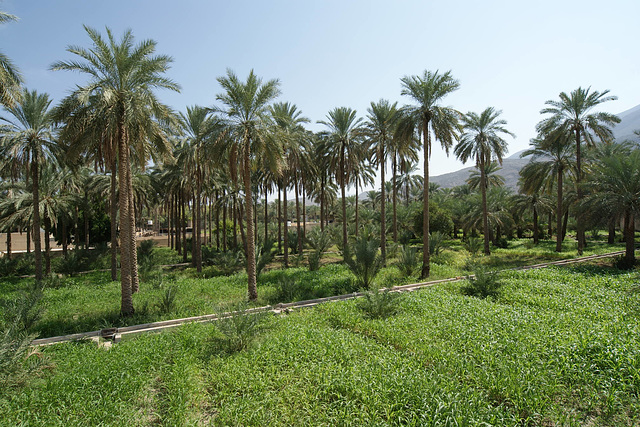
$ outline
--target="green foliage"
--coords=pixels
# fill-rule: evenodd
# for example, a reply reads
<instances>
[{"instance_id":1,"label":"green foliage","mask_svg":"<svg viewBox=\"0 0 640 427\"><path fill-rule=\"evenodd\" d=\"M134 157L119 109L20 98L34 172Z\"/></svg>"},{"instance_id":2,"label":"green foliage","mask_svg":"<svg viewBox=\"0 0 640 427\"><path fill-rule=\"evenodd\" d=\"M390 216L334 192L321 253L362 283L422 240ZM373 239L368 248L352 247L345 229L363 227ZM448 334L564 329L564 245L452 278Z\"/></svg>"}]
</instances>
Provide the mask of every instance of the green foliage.
<instances>
[{"instance_id":1,"label":"green foliage","mask_svg":"<svg viewBox=\"0 0 640 427\"><path fill-rule=\"evenodd\" d=\"M493 242L493 246L496 248L499 248L504 249L508 248L509 243L507 239L504 237L500 237Z\"/></svg>"},{"instance_id":2,"label":"green foliage","mask_svg":"<svg viewBox=\"0 0 640 427\"><path fill-rule=\"evenodd\" d=\"M397 266L401 273L403 277L409 277L413 275L416 271L418 267L418 256L417 249L409 245L402 245L398 261Z\"/></svg>"},{"instance_id":3,"label":"green foliage","mask_svg":"<svg viewBox=\"0 0 640 427\"><path fill-rule=\"evenodd\" d=\"M440 231L436 231L430 233L429 245L430 253L431 254L436 256L439 255L446 246L445 239L446 241L446 235Z\"/></svg>"},{"instance_id":4,"label":"green foliage","mask_svg":"<svg viewBox=\"0 0 640 427\"><path fill-rule=\"evenodd\" d=\"M274 240L267 239L267 241L257 246L256 251L256 274L258 278L263 270L267 265L273 261L275 254L277 250L274 246Z\"/></svg>"},{"instance_id":5,"label":"green foliage","mask_svg":"<svg viewBox=\"0 0 640 427\"><path fill-rule=\"evenodd\" d=\"M14 254L11 259L5 256L0 258L0 277L17 276L32 274L34 273L34 256L32 252L28 254L19 254L21 255Z\"/></svg>"},{"instance_id":6,"label":"green foliage","mask_svg":"<svg viewBox=\"0 0 640 427\"><path fill-rule=\"evenodd\" d=\"M378 254L379 242L374 239L367 239L366 236L360 236L356 241L352 248L347 248L345 255L345 262L351 271L356 277L358 285L368 290L382 267L382 259ZM351 252L353 252L354 258L352 257Z\"/></svg>"},{"instance_id":7,"label":"green foliage","mask_svg":"<svg viewBox=\"0 0 640 427\"><path fill-rule=\"evenodd\" d=\"M481 238L471 236L467 238L466 242L464 242L465 249L474 257L475 257L479 254L483 247L483 243Z\"/></svg>"},{"instance_id":8,"label":"green foliage","mask_svg":"<svg viewBox=\"0 0 640 427\"><path fill-rule=\"evenodd\" d=\"M169 286L165 288L165 289L161 299L157 305L157 306L161 314L167 314L172 312L176 310L177 305L176 301L177 293L177 288L173 286Z\"/></svg>"},{"instance_id":9,"label":"green foliage","mask_svg":"<svg viewBox=\"0 0 640 427\"><path fill-rule=\"evenodd\" d=\"M364 316L371 319L385 319L398 313L400 309L400 305L402 301L401 294L394 292L390 292L389 288L387 288L382 291L375 289L365 292L364 296L356 301L356 304L359 310L363 312Z\"/></svg>"},{"instance_id":10,"label":"green foliage","mask_svg":"<svg viewBox=\"0 0 640 427\"><path fill-rule=\"evenodd\" d=\"M298 254L298 236L297 231L289 230L288 233L288 240L289 252L292 254Z\"/></svg>"},{"instance_id":11,"label":"green foliage","mask_svg":"<svg viewBox=\"0 0 640 427\"><path fill-rule=\"evenodd\" d=\"M475 271L474 277L467 277L467 284L461 288L463 294L484 299L488 297L496 297L500 294L500 290L503 284L501 280L498 272L492 271L487 271L486 269L480 268Z\"/></svg>"},{"instance_id":12,"label":"green foliage","mask_svg":"<svg viewBox=\"0 0 640 427\"><path fill-rule=\"evenodd\" d=\"M632 270L638 263L636 259L632 260L629 260L626 256L622 255L614 258L613 263L614 267L620 270Z\"/></svg>"},{"instance_id":13,"label":"green foliage","mask_svg":"<svg viewBox=\"0 0 640 427\"><path fill-rule=\"evenodd\" d=\"M40 312L38 305L42 295L42 289L36 284L26 293L13 300L3 303L0 321L0 396L5 393L28 382L30 378L38 373L44 365L44 360L38 356L36 351L32 350L30 345L35 336L28 331L38 319Z\"/></svg>"},{"instance_id":14,"label":"green foliage","mask_svg":"<svg viewBox=\"0 0 640 427\"><path fill-rule=\"evenodd\" d=\"M306 233L307 243L311 246L312 250L308 256L309 270L312 271L317 271L320 266L320 261L324 252L331 246L332 242L330 232L321 230L320 227L316 227Z\"/></svg>"},{"instance_id":15,"label":"green foliage","mask_svg":"<svg viewBox=\"0 0 640 427\"><path fill-rule=\"evenodd\" d=\"M218 330L224 336L215 340L215 348L229 354L235 353L247 349L264 327L264 322L269 314L268 312L247 312L248 308L248 304L239 304L231 307L228 312L219 312L219 318L215 321L215 325Z\"/></svg>"},{"instance_id":16,"label":"green foliage","mask_svg":"<svg viewBox=\"0 0 640 427\"><path fill-rule=\"evenodd\" d=\"M452 215L449 211L441 207L436 202L431 202L429 206L429 230L431 234L437 232L449 235L453 229L454 223L453 225ZM423 232L423 209L417 209L413 216L413 231L416 236L422 236Z\"/></svg>"}]
</instances>

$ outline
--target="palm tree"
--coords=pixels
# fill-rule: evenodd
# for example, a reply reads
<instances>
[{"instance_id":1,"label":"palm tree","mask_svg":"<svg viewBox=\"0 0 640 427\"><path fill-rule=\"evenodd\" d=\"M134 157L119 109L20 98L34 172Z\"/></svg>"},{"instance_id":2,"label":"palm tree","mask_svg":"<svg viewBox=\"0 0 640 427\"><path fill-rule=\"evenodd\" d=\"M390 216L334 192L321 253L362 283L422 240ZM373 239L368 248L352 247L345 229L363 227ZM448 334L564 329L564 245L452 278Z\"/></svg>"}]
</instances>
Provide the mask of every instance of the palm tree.
<instances>
[{"instance_id":1,"label":"palm tree","mask_svg":"<svg viewBox=\"0 0 640 427\"><path fill-rule=\"evenodd\" d=\"M132 185L131 162L136 159L143 166L150 155L165 155L169 154L169 144L158 121L169 121L173 118L171 110L159 101L153 90L161 88L179 91L179 86L164 75L173 59L164 55L155 55L156 41L145 40L135 46L132 31L126 31L120 42L116 41L110 29L106 29L107 41L95 30L84 26L93 44L91 49L73 46L66 50L80 57L81 61L60 61L53 64L51 69L76 71L89 75L90 79L86 85L78 87L68 98L82 105L88 105L93 99L94 105L85 120L90 123L96 121L105 124L104 135L114 142L112 148L117 151L117 158L119 194L119 216L121 232L121 315L133 315L134 309L131 295L138 287L135 224ZM153 151L148 143L153 143Z\"/></svg>"},{"instance_id":2,"label":"palm tree","mask_svg":"<svg viewBox=\"0 0 640 427\"><path fill-rule=\"evenodd\" d=\"M578 202L583 198L582 181L582 162L581 147L583 140L588 147L593 145L597 139L603 142L611 142L613 138L612 127L621 121L616 115L603 112L592 112L593 108L605 102L618 99L617 97L608 95L610 90L606 90L601 93L597 91L590 92L590 88L579 87L568 95L564 92L559 93L560 101L549 100L544 103L550 106L541 110L541 114L552 114L538 124L538 131L545 134L549 134L553 132L565 132L573 134L576 151L576 179ZM577 215L577 224L578 253L582 254L585 242L583 216Z\"/></svg>"},{"instance_id":3,"label":"palm tree","mask_svg":"<svg viewBox=\"0 0 640 427\"><path fill-rule=\"evenodd\" d=\"M24 82L22 76L18 70L4 53L0 52L0 105L8 107L14 107L19 102L22 95L21 84ZM17 20L16 16L0 11L0 24Z\"/></svg>"},{"instance_id":4,"label":"palm tree","mask_svg":"<svg viewBox=\"0 0 640 427\"><path fill-rule=\"evenodd\" d=\"M542 189L550 193L555 186L557 190L556 207L556 251L561 253L563 236L562 228L563 204L564 176L566 172L573 172L575 164L572 159L573 153L569 134L561 131L555 131L531 141L532 148L524 152L521 156L532 156L531 160L521 169L520 174L522 178L522 188L525 193L535 193Z\"/></svg>"},{"instance_id":5,"label":"palm tree","mask_svg":"<svg viewBox=\"0 0 640 427\"><path fill-rule=\"evenodd\" d=\"M388 100L381 99L378 103L371 102L366 123L368 137L370 138L375 155L375 163L380 167L381 193L380 202L381 200L380 213L381 233L380 237L381 245L381 254L383 266L386 261L386 192L385 170L389 145L392 140L399 117L399 111L396 103L391 104Z\"/></svg>"},{"instance_id":6,"label":"palm tree","mask_svg":"<svg viewBox=\"0 0 640 427\"><path fill-rule=\"evenodd\" d=\"M318 121L329 129L325 133L325 141L331 157L332 170L334 170L337 176L341 192L342 210L342 231L343 237L342 242L344 250L347 251L347 245L346 198L345 191L348 181L350 159L352 160L355 156L356 151L360 145L359 134L360 136L362 119L356 117L356 111L347 107L337 107L330 111L327 116L327 121Z\"/></svg>"},{"instance_id":7,"label":"palm tree","mask_svg":"<svg viewBox=\"0 0 640 427\"><path fill-rule=\"evenodd\" d=\"M470 158L474 158L481 177L481 188L483 216L484 252L486 256L490 254L487 211L487 188L486 169L495 159L500 165L507 150L507 143L499 134L505 134L514 137L514 135L505 128L506 121L498 118L502 112L489 106L479 115L473 112L468 113L462 117L463 131L460 141L455 148L455 155L465 164Z\"/></svg>"},{"instance_id":8,"label":"palm tree","mask_svg":"<svg viewBox=\"0 0 640 427\"><path fill-rule=\"evenodd\" d=\"M403 107L403 119L400 124L400 133L405 140L413 139L416 133L422 136L422 142L424 161L423 204L423 264L420 278L428 278L430 271L429 234L429 160L431 152L431 133L440 142L447 155L459 130L459 112L450 107L444 107L440 105L444 97L458 89L460 85L458 80L454 79L449 71L442 74L425 70L422 76L406 76L401 79L402 87L401 95L409 96L416 104Z\"/></svg>"},{"instance_id":9,"label":"palm tree","mask_svg":"<svg viewBox=\"0 0 640 427\"><path fill-rule=\"evenodd\" d=\"M33 214L32 229L33 233L35 256L35 268L36 280L40 281L42 277L42 261L40 231L41 224L40 217L40 197L39 193L40 173L40 166L55 158L60 152L58 145L54 137L51 113L49 109L51 101L47 94L39 94L35 91L29 91L25 89L23 93L21 102L12 107L7 108L13 119L0 118L8 124L2 139L2 159L24 165L31 177Z\"/></svg>"},{"instance_id":10,"label":"palm tree","mask_svg":"<svg viewBox=\"0 0 640 427\"><path fill-rule=\"evenodd\" d=\"M223 111L229 121L231 136L227 141L226 148L230 154L231 159L235 158L239 160L243 178L247 224L247 251L246 255L247 265L249 300L257 300L257 284L255 254L255 233L253 221L253 198L251 180L251 164L252 156L259 155L268 158L279 159L281 150L276 144L272 143L268 137L269 121L268 106L280 93L278 79L273 79L263 83L251 70L245 83L241 82L233 71L227 69L227 75L217 79L224 91L215 98L225 106Z\"/></svg>"},{"instance_id":11,"label":"palm tree","mask_svg":"<svg viewBox=\"0 0 640 427\"><path fill-rule=\"evenodd\" d=\"M635 229L635 215L640 214L640 149L636 148L628 155L614 155L599 159L594 166L593 175L588 185L594 190L586 200L586 205L593 204L604 206L609 209L621 213L624 219L624 234L626 246L625 255L625 260L628 266L635 265L635 243L634 239Z\"/></svg>"}]
</instances>

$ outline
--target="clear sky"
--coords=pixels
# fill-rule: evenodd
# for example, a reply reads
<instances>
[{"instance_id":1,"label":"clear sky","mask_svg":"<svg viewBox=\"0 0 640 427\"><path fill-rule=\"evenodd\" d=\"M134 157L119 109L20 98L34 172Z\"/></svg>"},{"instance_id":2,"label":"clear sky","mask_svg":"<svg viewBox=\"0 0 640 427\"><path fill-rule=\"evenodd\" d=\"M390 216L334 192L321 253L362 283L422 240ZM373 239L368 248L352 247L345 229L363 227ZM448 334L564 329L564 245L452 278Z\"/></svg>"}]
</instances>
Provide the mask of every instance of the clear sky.
<instances>
[{"instance_id":1,"label":"clear sky","mask_svg":"<svg viewBox=\"0 0 640 427\"><path fill-rule=\"evenodd\" d=\"M138 41L149 38L157 41L157 52L175 58L168 76L183 86L181 93L159 92L160 98L179 112L193 104L212 106L220 89L216 80L228 67L244 79L252 67L263 79L280 78L282 93L280 100L295 103L312 122L310 130L323 129L314 121L323 120L330 109L340 106L354 107L363 118L370 103L384 97L401 105L409 101L400 95L400 77L430 70L450 70L462 87L444 101L461 112L480 111L489 106L500 109L516 139L509 139L510 154L527 148L545 101L581 86L601 91L608 89L620 99L603 105L602 110L617 114L640 104L639 0L592 1L588 0L487 1L465 0L452 1L408 0L365 1L303 0L280 1L131 0L0 0L0 9L18 16L21 20L0 26L0 48L23 72L28 88L49 93L57 102L75 85L84 82L79 74L48 70L54 61L74 58L65 49L70 45L91 46L82 24L104 31L106 25L119 37L129 27ZM462 168L462 164L434 146L431 175L437 175Z\"/></svg>"}]
</instances>

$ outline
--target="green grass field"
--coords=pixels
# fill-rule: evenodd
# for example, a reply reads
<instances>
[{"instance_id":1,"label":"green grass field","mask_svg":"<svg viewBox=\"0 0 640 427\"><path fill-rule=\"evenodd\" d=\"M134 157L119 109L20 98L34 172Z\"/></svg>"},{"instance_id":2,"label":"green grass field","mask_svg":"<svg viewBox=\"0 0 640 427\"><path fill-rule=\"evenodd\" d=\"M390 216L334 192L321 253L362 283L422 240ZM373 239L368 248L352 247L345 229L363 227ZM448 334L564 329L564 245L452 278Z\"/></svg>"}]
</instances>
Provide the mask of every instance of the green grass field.
<instances>
[{"instance_id":1,"label":"green grass field","mask_svg":"<svg viewBox=\"0 0 640 427\"><path fill-rule=\"evenodd\" d=\"M462 296L459 283L451 283L403 295L400 313L385 320L368 320L353 301L329 304L283 316L269 316L255 342L246 350L229 354L216 344L220 334L213 324L186 325L175 331L130 338L107 350L88 343L69 343L40 349L51 367L27 387L0 396L1 425L457 425L591 425L628 426L640 424L640 301L637 272L623 272L607 267L583 266L505 273L501 297L484 300ZM240 284L242 276L229 280L229 290ZM221 289L220 293L232 295L234 291Z\"/></svg>"}]
</instances>

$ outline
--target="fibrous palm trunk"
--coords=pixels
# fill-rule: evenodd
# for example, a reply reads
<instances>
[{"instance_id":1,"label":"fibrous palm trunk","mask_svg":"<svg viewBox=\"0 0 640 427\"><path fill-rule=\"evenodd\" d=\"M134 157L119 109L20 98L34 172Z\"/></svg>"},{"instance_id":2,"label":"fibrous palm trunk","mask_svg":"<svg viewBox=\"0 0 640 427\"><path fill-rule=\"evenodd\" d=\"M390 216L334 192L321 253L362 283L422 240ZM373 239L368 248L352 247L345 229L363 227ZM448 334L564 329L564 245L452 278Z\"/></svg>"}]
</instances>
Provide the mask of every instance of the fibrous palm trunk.
<instances>
[{"instance_id":1,"label":"fibrous palm trunk","mask_svg":"<svg viewBox=\"0 0 640 427\"><path fill-rule=\"evenodd\" d=\"M396 244L398 240L397 231L397 158L395 152L393 157L392 172L393 175L392 180L392 194L393 216L393 240Z\"/></svg>"},{"instance_id":2,"label":"fibrous palm trunk","mask_svg":"<svg viewBox=\"0 0 640 427\"><path fill-rule=\"evenodd\" d=\"M558 168L557 177L557 195L556 218L556 252L562 252L562 243L564 236L563 228L562 224L563 202L563 195L562 191L563 185L563 172L562 168Z\"/></svg>"},{"instance_id":3,"label":"fibrous palm trunk","mask_svg":"<svg viewBox=\"0 0 640 427\"><path fill-rule=\"evenodd\" d=\"M118 150L119 196L119 212L121 232L121 243L120 247L121 255L121 315L126 316L134 315L134 310L132 298L131 277L131 256L129 243L131 230L130 225L131 217L129 211L131 208L129 201L129 194L127 181L128 175L127 171L130 167L129 162L129 149L123 123L119 128Z\"/></svg>"},{"instance_id":4,"label":"fibrous palm trunk","mask_svg":"<svg viewBox=\"0 0 640 427\"><path fill-rule=\"evenodd\" d=\"M115 155L111 163L110 192L110 230L111 234L110 239L111 249L110 247L111 257L111 280L116 282L117 278L117 210L118 208L116 200L117 196L116 162Z\"/></svg>"},{"instance_id":5,"label":"fibrous palm trunk","mask_svg":"<svg viewBox=\"0 0 640 427\"><path fill-rule=\"evenodd\" d=\"M289 265L288 260L289 262L288 252L289 254L288 230L287 193L287 183L286 175L283 179L283 210L282 208L283 216L283 232L284 266L287 269Z\"/></svg>"},{"instance_id":6,"label":"fibrous palm trunk","mask_svg":"<svg viewBox=\"0 0 640 427\"><path fill-rule=\"evenodd\" d=\"M32 227L33 235L35 258L35 277L38 282L42 280L42 255L41 250L40 227L39 198L39 171L37 153L32 153L32 163L31 167L32 175L33 211Z\"/></svg>"},{"instance_id":7,"label":"fibrous palm trunk","mask_svg":"<svg viewBox=\"0 0 640 427\"><path fill-rule=\"evenodd\" d=\"M346 186L345 167L345 150L343 145L340 160L340 180L341 194L342 216L342 224L343 250L346 256L348 250L347 231L346 203L345 186Z\"/></svg>"},{"instance_id":8,"label":"fibrous palm trunk","mask_svg":"<svg viewBox=\"0 0 640 427\"><path fill-rule=\"evenodd\" d=\"M430 144L430 138L428 128L429 121L426 118L423 125L423 141L424 163L423 197L423 262L421 274L422 279L429 277L430 272L429 227L429 166Z\"/></svg>"},{"instance_id":9,"label":"fibrous palm trunk","mask_svg":"<svg viewBox=\"0 0 640 427\"><path fill-rule=\"evenodd\" d=\"M487 207L487 197L486 193L487 189L487 185L485 167L485 162L483 157L478 165L480 169L481 175L481 179L480 184L482 196L483 225L484 243L484 251L485 255L490 255L489 236L488 216Z\"/></svg>"},{"instance_id":10,"label":"fibrous palm trunk","mask_svg":"<svg viewBox=\"0 0 640 427\"><path fill-rule=\"evenodd\" d=\"M387 264L386 263L386 220L385 203L386 199L385 190L385 161L384 157L385 153L384 141L382 140L380 150L380 159L379 159L381 171L381 235L380 239L381 249L381 256L383 265Z\"/></svg>"},{"instance_id":11,"label":"fibrous palm trunk","mask_svg":"<svg viewBox=\"0 0 640 427\"><path fill-rule=\"evenodd\" d=\"M303 249L303 242L302 237L303 239L301 228L301 216L300 212L299 193L298 177L296 175L295 180L295 186L294 184L295 192L296 216L297 243L298 247L298 253L302 255Z\"/></svg>"},{"instance_id":12,"label":"fibrous palm trunk","mask_svg":"<svg viewBox=\"0 0 640 427\"><path fill-rule=\"evenodd\" d=\"M256 264L255 253L255 239L253 223L250 219L247 222L247 249L246 253L247 263L248 289L249 299L253 301L258 298L257 289ZM250 141L246 141L244 146L243 161L243 175L245 195L246 213L249 219L253 217L253 206L250 167Z\"/></svg>"}]
</instances>

